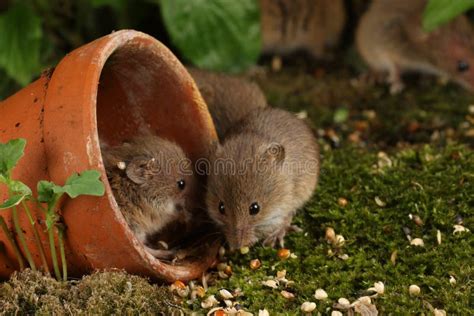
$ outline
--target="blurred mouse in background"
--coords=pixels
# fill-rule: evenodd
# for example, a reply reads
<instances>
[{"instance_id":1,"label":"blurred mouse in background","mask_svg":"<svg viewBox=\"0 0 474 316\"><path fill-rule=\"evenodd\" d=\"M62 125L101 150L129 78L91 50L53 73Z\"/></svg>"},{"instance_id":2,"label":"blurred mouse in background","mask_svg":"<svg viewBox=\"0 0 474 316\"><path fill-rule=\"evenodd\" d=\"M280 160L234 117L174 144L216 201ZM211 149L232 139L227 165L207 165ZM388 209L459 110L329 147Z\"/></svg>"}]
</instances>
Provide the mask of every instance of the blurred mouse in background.
<instances>
[{"instance_id":1,"label":"blurred mouse in background","mask_svg":"<svg viewBox=\"0 0 474 316\"><path fill-rule=\"evenodd\" d=\"M373 72L387 74L387 81L390 85L390 90L392 94L400 92L404 87L401 78L402 74L408 72L417 72L435 75L452 80L470 91L474 90L474 35L472 26L467 18L462 15L430 32L424 31L422 27L422 16L427 0L379 0L373 1L369 9L361 19L356 34L357 49Z\"/></svg>"},{"instance_id":2,"label":"blurred mouse in background","mask_svg":"<svg viewBox=\"0 0 474 316\"><path fill-rule=\"evenodd\" d=\"M328 50L336 46L338 43L346 21L346 14L343 0L260 0L261 22L262 41L264 54L275 54L284 56L299 51L304 51L310 54L313 58L318 59L325 58Z\"/></svg>"}]
</instances>

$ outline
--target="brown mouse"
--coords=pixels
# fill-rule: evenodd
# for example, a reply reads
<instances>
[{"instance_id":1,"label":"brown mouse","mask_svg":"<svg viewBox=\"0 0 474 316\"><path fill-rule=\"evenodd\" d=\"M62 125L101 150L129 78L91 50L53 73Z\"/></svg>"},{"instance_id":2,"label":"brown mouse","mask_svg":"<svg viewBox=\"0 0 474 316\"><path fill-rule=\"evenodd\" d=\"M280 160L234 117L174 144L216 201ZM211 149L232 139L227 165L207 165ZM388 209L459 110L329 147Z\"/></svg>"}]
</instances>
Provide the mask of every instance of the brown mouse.
<instances>
[{"instance_id":1,"label":"brown mouse","mask_svg":"<svg viewBox=\"0 0 474 316\"><path fill-rule=\"evenodd\" d=\"M326 57L328 49L335 47L339 41L340 37L345 25L346 18L346 14L343 0L260 0L261 26L263 52L269 54L287 55L299 50L308 52L313 57L317 59Z\"/></svg>"},{"instance_id":2,"label":"brown mouse","mask_svg":"<svg viewBox=\"0 0 474 316\"><path fill-rule=\"evenodd\" d=\"M403 89L401 74L408 72L419 72L449 78L467 89L472 91L474 87L474 33L471 25L466 16L460 16L428 33L422 29L422 16L427 0L378 0L373 1L369 9L361 19L356 34L356 39L358 51L373 71L388 74L387 80L390 85L391 93L397 93Z\"/></svg>"},{"instance_id":3,"label":"brown mouse","mask_svg":"<svg viewBox=\"0 0 474 316\"><path fill-rule=\"evenodd\" d=\"M187 69L196 83L200 92L204 99L207 105L213 120L218 135L221 139L230 127L254 109L267 107L267 101L260 87L255 83L238 76L225 74L194 68L189 67Z\"/></svg>"},{"instance_id":4,"label":"brown mouse","mask_svg":"<svg viewBox=\"0 0 474 316\"><path fill-rule=\"evenodd\" d=\"M158 233L167 225L175 221L180 221L184 224L189 220L191 215L186 208L187 198L195 186L195 182L191 163L179 145L171 141L155 136L148 135L137 137L128 143L115 147L102 146L102 155L109 182L114 194L117 203L131 229L149 252L159 259L173 259L174 251L154 249L147 245L147 239Z\"/></svg>"},{"instance_id":5,"label":"brown mouse","mask_svg":"<svg viewBox=\"0 0 474 316\"><path fill-rule=\"evenodd\" d=\"M210 216L223 232L229 245L233 249L249 246L260 240L264 240L264 244L274 246L277 241L283 246L283 239L287 231L293 228L291 221L296 212L312 195L317 183L319 172L319 149L312 130L302 121L288 111L269 108L254 110L236 124L223 140L222 144L217 145L210 159L210 169L207 185L206 205Z\"/></svg>"}]
</instances>

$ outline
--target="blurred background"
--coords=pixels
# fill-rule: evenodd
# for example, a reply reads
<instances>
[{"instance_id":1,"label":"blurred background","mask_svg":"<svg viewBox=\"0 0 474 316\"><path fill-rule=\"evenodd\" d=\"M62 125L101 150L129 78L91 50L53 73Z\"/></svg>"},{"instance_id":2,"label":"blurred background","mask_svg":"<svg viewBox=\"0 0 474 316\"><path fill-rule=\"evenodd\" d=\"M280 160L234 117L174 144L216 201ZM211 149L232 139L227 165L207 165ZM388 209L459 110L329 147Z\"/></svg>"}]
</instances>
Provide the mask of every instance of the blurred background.
<instances>
[{"instance_id":1,"label":"blurred background","mask_svg":"<svg viewBox=\"0 0 474 316\"><path fill-rule=\"evenodd\" d=\"M249 0L91 0L0 0L0 99L4 99L39 76L42 70L55 65L66 53L83 44L116 30L127 28L139 30L152 35L167 45L183 62L203 68L228 72L242 72L258 64L266 64L278 68L281 61L265 57L281 53L272 27L267 27L272 21L264 22L265 16L272 16L277 8L284 9L281 1ZM322 68L340 67L342 58L350 72L358 73L364 69L364 63L359 60L354 48L354 33L358 20L367 8L369 1L360 0L330 1L303 0L295 2L296 10L280 16L284 23L291 24L291 19L313 19L305 14L314 2L320 2L319 8L315 9L325 21L320 26L318 37L331 50L316 48L309 43L291 50L290 55L286 49L282 55L286 56L285 64L302 64L309 73ZM432 26L448 20L474 6L473 0L459 1L431 0L435 4L425 19Z\"/></svg>"}]
</instances>

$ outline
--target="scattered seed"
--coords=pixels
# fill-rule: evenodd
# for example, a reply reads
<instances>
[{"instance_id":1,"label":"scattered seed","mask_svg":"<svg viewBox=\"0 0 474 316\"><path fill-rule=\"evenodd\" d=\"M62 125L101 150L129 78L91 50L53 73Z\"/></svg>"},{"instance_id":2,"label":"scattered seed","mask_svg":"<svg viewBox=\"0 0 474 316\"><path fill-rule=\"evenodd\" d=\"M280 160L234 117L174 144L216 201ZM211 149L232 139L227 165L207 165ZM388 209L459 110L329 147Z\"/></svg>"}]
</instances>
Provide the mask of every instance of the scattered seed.
<instances>
[{"instance_id":1,"label":"scattered seed","mask_svg":"<svg viewBox=\"0 0 474 316\"><path fill-rule=\"evenodd\" d=\"M272 71L277 72L281 70L282 68L282 58L279 56L273 56L271 63L271 65Z\"/></svg>"},{"instance_id":2,"label":"scattered seed","mask_svg":"<svg viewBox=\"0 0 474 316\"><path fill-rule=\"evenodd\" d=\"M228 276L224 271L218 271L218 276L222 279L227 279L229 278L229 274Z\"/></svg>"},{"instance_id":3,"label":"scattered seed","mask_svg":"<svg viewBox=\"0 0 474 316\"><path fill-rule=\"evenodd\" d=\"M338 198L338 205L342 207L345 207L348 203L347 199L342 197Z\"/></svg>"},{"instance_id":4,"label":"scattered seed","mask_svg":"<svg viewBox=\"0 0 474 316\"><path fill-rule=\"evenodd\" d=\"M375 282L373 287L369 288L368 291L373 291L380 295L384 294L384 283L379 281L380 282Z\"/></svg>"},{"instance_id":5,"label":"scattered seed","mask_svg":"<svg viewBox=\"0 0 474 316\"><path fill-rule=\"evenodd\" d=\"M217 270L220 271L224 271L228 265L226 264L228 263L222 262L217 265Z\"/></svg>"},{"instance_id":6,"label":"scattered seed","mask_svg":"<svg viewBox=\"0 0 474 316\"><path fill-rule=\"evenodd\" d=\"M217 299L216 299L214 295L210 295L208 298L201 302L201 307L206 309L210 308L219 303Z\"/></svg>"},{"instance_id":7,"label":"scattered seed","mask_svg":"<svg viewBox=\"0 0 474 316\"><path fill-rule=\"evenodd\" d=\"M335 238L336 238L336 242L335 243L337 247L342 247L345 243L345 238L341 235L337 234Z\"/></svg>"},{"instance_id":8,"label":"scattered seed","mask_svg":"<svg viewBox=\"0 0 474 316\"><path fill-rule=\"evenodd\" d=\"M294 253L291 253L290 256L291 259L295 259L299 257Z\"/></svg>"},{"instance_id":9,"label":"scattered seed","mask_svg":"<svg viewBox=\"0 0 474 316\"><path fill-rule=\"evenodd\" d=\"M314 297L318 300L324 300L328 298L328 295L326 291L322 289L317 289L315 292Z\"/></svg>"},{"instance_id":10,"label":"scattered seed","mask_svg":"<svg viewBox=\"0 0 474 316\"><path fill-rule=\"evenodd\" d=\"M338 258L344 261L348 260L349 259L349 255L345 254L341 254L343 255L338 255Z\"/></svg>"},{"instance_id":11,"label":"scattered seed","mask_svg":"<svg viewBox=\"0 0 474 316\"><path fill-rule=\"evenodd\" d=\"M121 161L117 163L117 168L121 170L125 170L126 168L126 163L123 161Z\"/></svg>"},{"instance_id":12,"label":"scattered seed","mask_svg":"<svg viewBox=\"0 0 474 316\"><path fill-rule=\"evenodd\" d=\"M204 288L202 286L198 286L193 289L191 294L191 298L193 298L193 299L197 297L202 298L204 297L206 292Z\"/></svg>"},{"instance_id":13,"label":"scattered seed","mask_svg":"<svg viewBox=\"0 0 474 316\"><path fill-rule=\"evenodd\" d=\"M284 298L288 299L292 299L296 296L292 293L284 290L280 292L282 293L281 294Z\"/></svg>"},{"instance_id":14,"label":"scattered seed","mask_svg":"<svg viewBox=\"0 0 474 316\"><path fill-rule=\"evenodd\" d=\"M248 253L249 251L249 247L243 247L241 248L240 249L240 253L244 255Z\"/></svg>"},{"instance_id":15,"label":"scattered seed","mask_svg":"<svg viewBox=\"0 0 474 316\"><path fill-rule=\"evenodd\" d=\"M279 270L281 271L277 271L276 277L278 280L285 279L286 277L287 271L285 270Z\"/></svg>"},{"instance_id":16,"label":"scattered seed","mask_svg":"<svg viewBox=\"0 0 474 316\"><path fill-rule=\"evenodd\" d=\"M424 242L423 239L419 238L413 238L415 239L411 240L410 245L417 246L424 246Z\"/></svg>"},{"instance_id":17,"label":"scattered seed","mask_svg":"<svg viewBox=\"0 0 474 316\"><path fill-rule=\"evenodd\" d=\"M278 250L277 255L280 259L284 260L289 258L291 253L290 250L289 250L285 248L282 248Z\"/></svg>"},{"instance_id":18,"label":"scattered seed","mask_svg":"<svg viewBox=\"0 0 474 316\"><path fill-rule=\"evenodd\" d=\"M301 111L297 113L296 112L296 117L300 119L304 119L308 118L308 114L307 111L303 110L304 111Z\"/></svg>"},{"instance_id":19,"label":"scattered seed","mask_svg":"<svg viewBox=\"0 0 474 316\"><path fill-rule=\"evenodd\" d=\"M303 312L310 313L316 309L316 303L312 302L305 302L301 305L301 309Z\"/></svg>"},{"instance_id":20,"label":"scattered seed","mask_svg":"<svg viewBox=\"0 0 474 316\"><path fill-rule=\"evenodd\" d=\"M233 296L229 291L225 289L223 289L219 290L219 292L220 296L224 299L229 299L233 298Z\"/></svg>"},{"instance_id":21,"label":"scattered seed","mask_svg":"<svg viewBox=\"0 0 474 316\"><path fill-rule=\"evenodd\" d=\"M440 230L437 230L437 242L439 246L442 242L442 235Z\"/></svg>"},{"instance_id":22,"label":"scattered seed","mask_svg":"<svg viewBox=\"0 0 474 316\"><path fill-rule=\"evenodd\" d=\"M224 257L224 256L226 252L225 248L221 246L219 249L219 255L220 257Z\"/></svg>"},{"instance_id":23,"label":"scattered seed","mask_svg":"<svg viewBox=\"0 0 474 316\"><path fill-rule=\"evenodd\" d=\"M186 286L182 281L178 280L174 282L171 286L173 288L179 289L183 289L187 287Z\"/></svg>"},{"instance_id":24,"label":"scattered seed","mask_svg":"<svg viewBox=\"0 0 474 316\"><path fill-rule=\"evenodd\" d=\"M375 196L375 200L374 198L376 204L380 207L385 207L386 205L387 204L383 201L377 196L376 198Z\"/></svg>"},{"instance_id":25,"label":"scattered seed","mask_svg":"<svg viewBox=\"0 0 474 316\"><path fill-rule=\"evenodd\" d=\"M393 265L397 264L396 263L397 258L398 254L398 251L396 250L394 251L393 251L390 257L390 260Z\"/></svg>"},{"instance_id":26,"label":"scattered seed","mask_svg":"<svg viewBox=\"0 0 474 316\"><path fill-rule=\"evenodd\" d=\"M421 218L417 215L415 215L409 214L410 217L417 226L423 226L424 223L423 222Z\"/></svg>"},{"instance_id":27,"label":"scattered seed","mask_svg":"<svg viewBox=\"0 0 474 316\"><path fill-rule=\"evenodd\" d=\"M345 308L349 308L350 306L350 301L345 298L339 298L338 301L338 303L344 307Z\"/></svg>"},{"instance_id":28,"label":"scattered seed","mask_svg":"<svg viewBox=\"0 0 474 316\"><path fill-rule=\"evenodd\" d=\"M393 164L391 160L385 152L379 152L377 156L378 156L378 161L377 163L378 167L382 169L388 167L388 168L392 167ZM382 206L378 204L379 203L376 203L380 206ZM385 206L384 204L383 206Z\"/></svg>"},{"instance_id":29,"label":"scattered seed","mask_svg":"<svg viewBox=\"0 0 474 316\"><path fill-rule=\"evenodd\" d=\"M441 309L436 309L436 307L433 311L434 316L446 316L447 314L445 310Z\"/></svg>"},{"instance_id":30,"label":"scattered seed","mask_svg":"<svg viewBox=\"0 0 474 316\"><path fill-rule=\"evenodd\" d=\"M363 296L359 298L358 297L357 301L365 305L367 305L371 304L371 298L368 296Z\"/></svg>"},{"instance_id":31,"label":"scattered seed","mask_svg":"<svg viewBox=\"0 0 474 316\"><path fill-rule=\"evenodd\" d=\"M232 267L230 265L226 265L228 266L223 270L225 271L223 271L226 275L231 276L233 271L232 272Z\"/></svg>"},{"instance_id":32,"label":"scattered seed","mask_svg":"<svg viewBox=\"0 0 474 316\"><path fill-rule=\"evenodd\" d=\"M474 114L474 104L468 106L468 111L470 114Z\"/></svg>"},{"instance_id":33,"label":"scattered seed","mask_svg":"<svg viewBox=\"0 0 474 316\"><path fill-rule=\"evenodd\" d=\"M450 275L449 283L452 285L455 285L457 281L456 280L453 276Z\"/></svg>"},{"instance_id":34,"label":"scattered seed","mask_svg":"<svg viewBox=\"0 0 474 316\"><path fill-rule=\"evenodd\" d=\"M273 289L277 289L278 287L278 283L274 280L269 280L265 281L262 281L262 284L265 286L273 288Z\"/></svg>"},{"instance_id":35,"label":"scattered seed","mask_svg":"<svg viewBox=\"0 0 474 316\"><path fill-rule=\"evenodd\" d=\"M453 225L454 231L453 230L453 235L460 233L467 232L469 232L469 229L461 225L456 224L458 225Z\"/></svg>"},{"instance_id":36,"label":"scattered seed","mask_svg":"<svg viewBox=\"0 0 474 316\"><path fill-rule=\"evenodd\" d=\"M415 285L410 285L409 288L409 293L414 296L418 296L420 294L421 290L419 286Z\"/></svg>"},{"instance_id":37,"label":"scattered seed","mask_svg":"<svg viewBox=\"0 0 474 316\"><path fill-rule=\"evenodd\" d=\"M332 311L331 314L331 316L343 316L342 312L338 311Z\"/></svg>"},{"instance_id":38,"label":"scattered seed","mask_svg":"<svg viewBox=\"0 0 474 316\"><path fill-rule=\"evenodd\" d=\"M224 304L228 307L232 307L233 306L233 302L232 301L227 299L228 300L224 300Z\"/></svg>"},{"instance_id":39,"label":"scattered seed","mask_svg":"<svg viewBox=\"0 0 474 316\"><path fill-rule=\"evenodd\" d=\"M250 261L250 267L253 271L254 270L258 269L261 265L261 261L258 259L254 259Z\"/></svg>"},{"instance_id":40,"label":"scattered seed","mask_svg":"<svg viewBox=\"0 0 474 316\"><path fill-rule=\"evenodd\" d=\"M258 315L259 316L270 316L268 311L265 309L261 310L259 310Z\"/></svg>"},{"instance_id":41,"label":"scattered seed","mask_svg":"<svg viewBox=\"0 0 474 316\"><path fill-rule=\"evenodd\" d=\"M334 243L336 239L336 235L334 229L331 227L327 227L326 230L325 234L325 238L330 244Z\"/></svg>"}]
</instances>

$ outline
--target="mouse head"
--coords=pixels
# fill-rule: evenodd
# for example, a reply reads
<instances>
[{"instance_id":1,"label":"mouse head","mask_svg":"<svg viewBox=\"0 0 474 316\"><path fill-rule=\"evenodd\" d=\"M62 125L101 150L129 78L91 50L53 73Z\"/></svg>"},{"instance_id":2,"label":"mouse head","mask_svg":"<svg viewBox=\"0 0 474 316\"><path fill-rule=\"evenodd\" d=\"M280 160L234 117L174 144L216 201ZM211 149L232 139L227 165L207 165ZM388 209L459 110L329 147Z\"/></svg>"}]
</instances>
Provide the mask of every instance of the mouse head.
<instances>
[{"instance_id":1,"label":"mouse head","mask_svg":"<svg viewBox=\"0 0 474 316\"><path fill-rule=\"evenodd\" d=\"M154 147L153 150L144 150L127 163L125 169L125 175L136 187L136 191L141 198L146 201L157 206L157 210L165 206L167 212L182 212L185 208L185 203L195 184L193 174L191 161L185 155L181 148L172 142L162 141L159 145Z\"/></svg>"},{"instance_id":2,"label":"mouse head","mask_svg":"<svg viewBox=\"0 0 474 316\"><path fill-rule=\"evenodd\" d=\"M236 249L253 244L262 238L267 236L283 225L284 218L282 209L290 193L288 186L289 182L282 171L285 164L285 150L282 145L275 143L255 142L249 137L228 140L223 146L219 146L211 157L211 169L209 174L206 201L207 208L210 216L221 228L231 249Z\"/></svg>"},{"instance_id":3,"label":"mouse head","mask_svg":"<svg viewBox=\"0 0 474 316\"><path fill-rule=\"evenodd\" d=\"M470 23L465 16L460 16L446 25L442 26L437 30L433 31L433 36L430 36L430 45L428 45L434 55L434 64L446 73L456 82L468 90L474 91L474 32Z\"/></svg>"}]
</instances>

